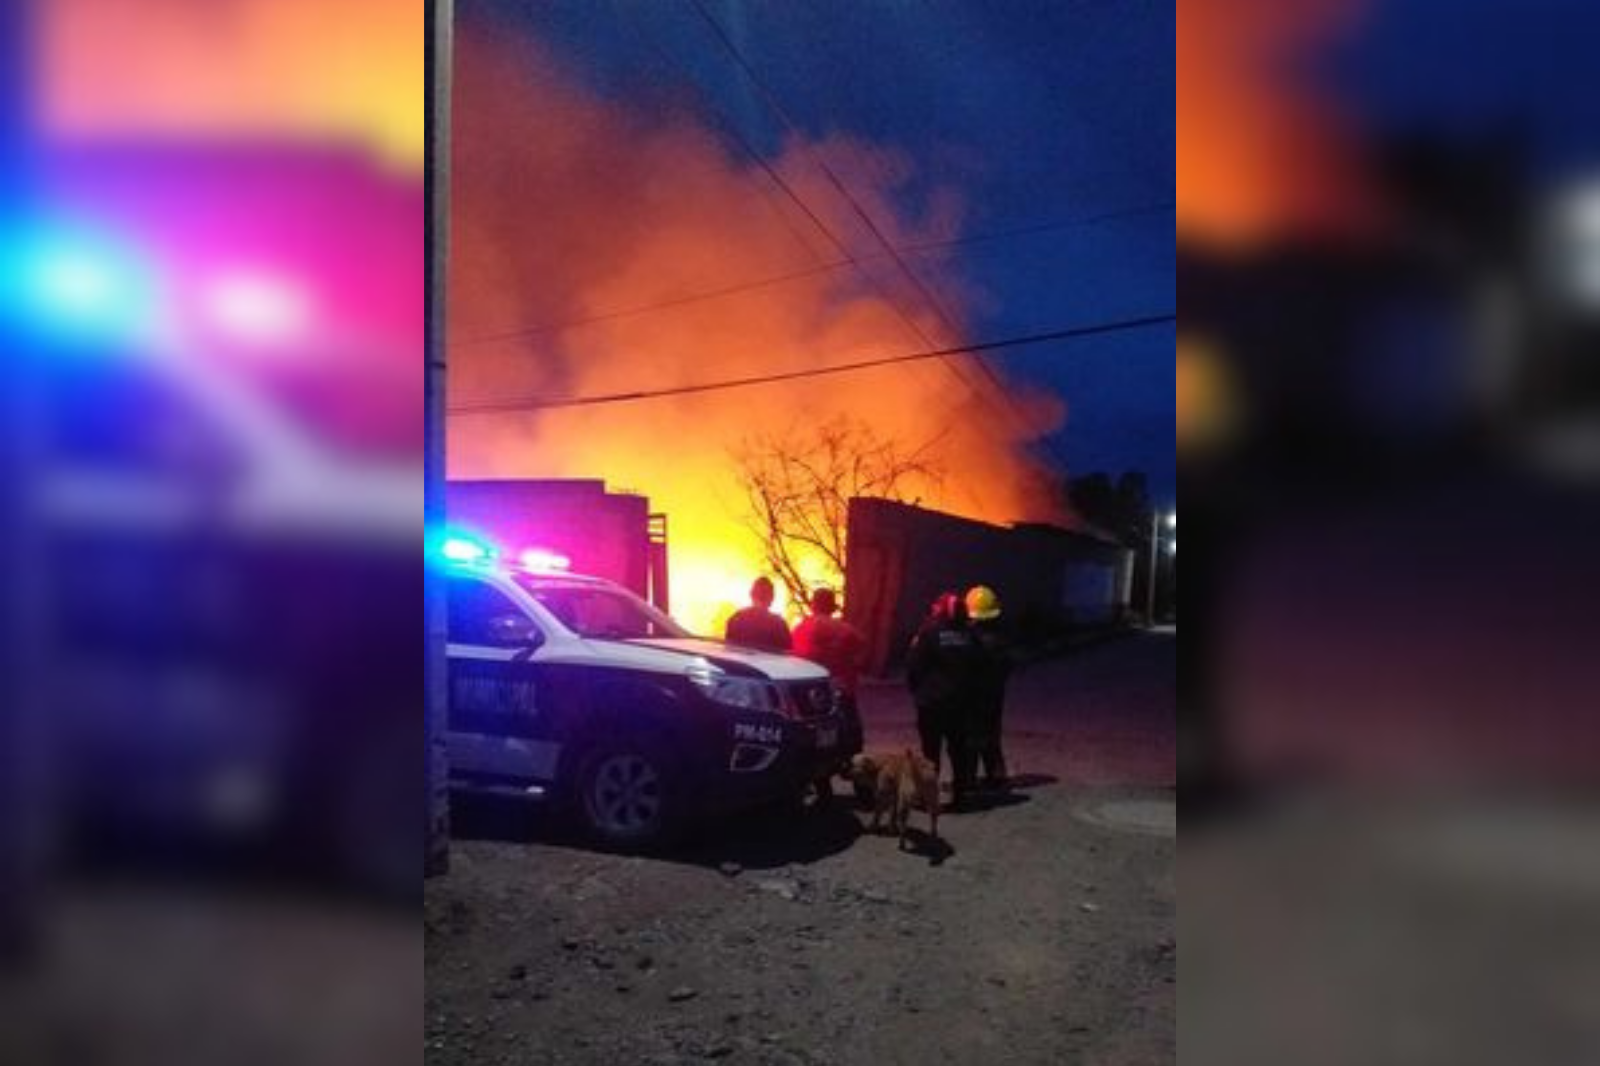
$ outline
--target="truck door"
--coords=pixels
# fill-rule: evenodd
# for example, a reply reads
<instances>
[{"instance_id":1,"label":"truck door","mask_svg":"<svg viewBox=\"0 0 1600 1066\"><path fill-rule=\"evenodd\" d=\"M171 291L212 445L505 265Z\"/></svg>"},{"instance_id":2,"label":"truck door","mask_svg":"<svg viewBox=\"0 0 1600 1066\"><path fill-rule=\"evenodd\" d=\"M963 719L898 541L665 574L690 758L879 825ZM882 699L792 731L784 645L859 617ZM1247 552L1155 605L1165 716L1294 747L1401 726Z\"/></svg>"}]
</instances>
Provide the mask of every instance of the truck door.
<instances>
[{"instance_id":1,"label":"truck door","mask_svg":"<svg viewBox=\"0 0 1600 1066\"><path fill-rule=\"evenodd\" d=\"M550 731L548 711L548 672L539 660L546 636L517 604L502 591L475 574L454 574L447 580L448 616L448 695L447 742L452 782L462 787L526 792L528 786L552 781L560 748Z\"/></svg>"}]
</instances>

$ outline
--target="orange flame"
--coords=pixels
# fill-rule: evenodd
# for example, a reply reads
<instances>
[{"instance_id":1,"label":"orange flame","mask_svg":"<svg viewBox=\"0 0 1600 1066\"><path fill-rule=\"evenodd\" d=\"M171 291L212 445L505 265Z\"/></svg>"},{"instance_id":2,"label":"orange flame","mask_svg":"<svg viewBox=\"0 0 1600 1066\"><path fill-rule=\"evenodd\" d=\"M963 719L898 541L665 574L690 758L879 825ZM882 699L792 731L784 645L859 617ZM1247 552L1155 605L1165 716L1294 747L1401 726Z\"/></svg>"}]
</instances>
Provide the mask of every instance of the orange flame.
<instances>
[{"instance_id":1,"label":"orange flame","mask_svg":"<svg viewBox=\"0 0 1600 1066\"><path fill-rule=\"evenodd\" d=\"M958 340L960 324L946 324L896 273L819 171L812 153L824 156L895 246L950 236L959 213L957 197L946 192L922 218L906 218L892 199L912 164L897 152L844 137L787 146L772 165L852 256L864 257L882 292L853 267L826 268L841 252L762 170L683 113L644 117L582 91L531 42L489 38L465 28L458 41L454 126L451 399L584 396L659 389L901 353ZM938 436L945 488L926 486L925 504L988 520L1063 519L1057 490L1023 445L1059 424L1063 406L1053 397L1012 392L1003 399L970 359L912 363L792 382L633 402L451 418L450 474L459 477L595 477L644 494L668 514L674 613L696 630L715 632L763 568L757 543L740 524L741 495L727 451L755 433L847 414L909 449ZM944 264L920 257L915 265L949 303L964 295Z\"/></svg>"}]
</instances>

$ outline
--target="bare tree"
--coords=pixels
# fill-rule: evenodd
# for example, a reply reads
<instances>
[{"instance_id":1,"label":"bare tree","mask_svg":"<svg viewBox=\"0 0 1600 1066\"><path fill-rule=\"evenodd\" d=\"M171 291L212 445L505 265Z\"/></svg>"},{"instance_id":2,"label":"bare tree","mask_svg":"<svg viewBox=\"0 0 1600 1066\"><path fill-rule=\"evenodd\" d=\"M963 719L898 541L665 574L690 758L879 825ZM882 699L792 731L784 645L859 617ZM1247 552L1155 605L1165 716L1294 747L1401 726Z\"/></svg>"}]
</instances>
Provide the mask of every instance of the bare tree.
<instances>
[{"instance_id":1,"label":"bare tree","mask_svg":"<svg viewBox=\"0 0 1600 1066\"><path fill-rule=\"evenodd\" d=\"M762 545L767 565L785 587L792 602L801 602L816 581L839 587L845 570L848 503L853 497L877 497L915 504L942 483L942 470L933 458L939 436L911 448L878 436L867 423L841 416L817 426L793 427L786 432L764 434L746 439L730 451L745 499L744 521Z\"/></svg>"}]
</instances>

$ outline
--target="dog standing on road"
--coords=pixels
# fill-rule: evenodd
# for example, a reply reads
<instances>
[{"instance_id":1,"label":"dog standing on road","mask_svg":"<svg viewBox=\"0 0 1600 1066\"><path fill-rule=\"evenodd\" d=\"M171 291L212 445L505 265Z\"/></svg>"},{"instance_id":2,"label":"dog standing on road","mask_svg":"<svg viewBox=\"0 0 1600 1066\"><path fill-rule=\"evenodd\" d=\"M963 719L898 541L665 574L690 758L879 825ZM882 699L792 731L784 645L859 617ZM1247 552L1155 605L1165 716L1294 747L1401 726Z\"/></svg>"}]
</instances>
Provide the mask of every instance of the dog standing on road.
<instances>
[{"instance_id":1,"label":"dog standing on road","mask_svg":"<svg viewBox=\"0 0 1600 1066\"><path fill-rule=\"evenodd\" d=\"M919 804L929 813L931 838L939 841L938 822L941 799L936 765L909 748L901 752L875 755L858 754L851 760L850 775L858 795L871 794L874 811L870 829L873 833L879 831L885 811L889 812L891 830L897 833L901 850L905 847L912 806Z\"/></svg>"}]
</instances>

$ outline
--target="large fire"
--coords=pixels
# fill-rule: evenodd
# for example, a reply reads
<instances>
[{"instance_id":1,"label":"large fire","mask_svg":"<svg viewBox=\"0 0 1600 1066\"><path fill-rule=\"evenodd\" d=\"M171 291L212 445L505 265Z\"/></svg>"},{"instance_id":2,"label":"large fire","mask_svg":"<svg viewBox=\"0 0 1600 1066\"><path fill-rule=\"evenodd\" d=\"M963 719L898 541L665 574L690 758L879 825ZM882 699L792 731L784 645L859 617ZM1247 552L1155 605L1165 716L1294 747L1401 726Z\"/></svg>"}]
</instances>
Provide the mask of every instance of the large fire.
<instances>
[{"instance_id":1,"label":"large fire","mask_svg":"<svg viewBox=\"0 0 1600 1066\"><path fill-rule=\"evenodd\" d=\"M944 323L903 278L818 170L815 152L836 169L888 239L898 246L951 236L958 221L958 198L944 194L922 217L908 218L892 197L911 172L909 160L888 149L839 136L809 145L790 143L771 165L864 268L825 268L842 255L759 166L687 113L628 110L579 87L533 42L485 36L465 26L458 40L454 129L451 303L451 402L526 397L550 399L653 390L902 353L959 340L959 324ZM1002 398L973 361L919 362L784 383L629 402L450 417L449 470L454 477L594 477L649 496L655 508L669 513L673 612L697 631L713 632L763 568L757 544L741 523L742 497L728 450L759 431L849 415L908 448L944 434L937 450L944 483L926 487L925 504L987 520L1061 520L1059 497L1024 445L1060 422L1060 402L1014 389ZM963 292L944 264L923 255L913 264L951 306Z\"/></svg>"}]
</instances>

